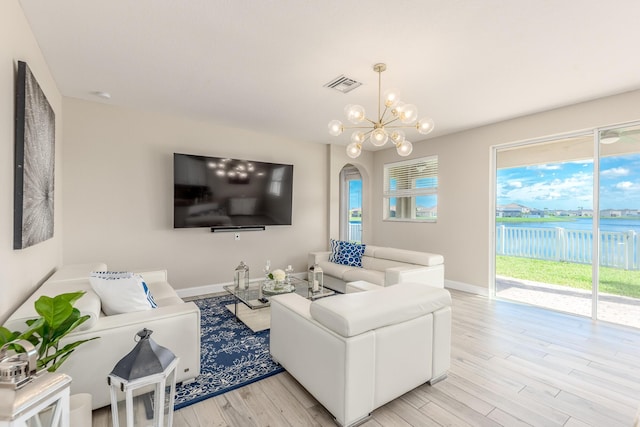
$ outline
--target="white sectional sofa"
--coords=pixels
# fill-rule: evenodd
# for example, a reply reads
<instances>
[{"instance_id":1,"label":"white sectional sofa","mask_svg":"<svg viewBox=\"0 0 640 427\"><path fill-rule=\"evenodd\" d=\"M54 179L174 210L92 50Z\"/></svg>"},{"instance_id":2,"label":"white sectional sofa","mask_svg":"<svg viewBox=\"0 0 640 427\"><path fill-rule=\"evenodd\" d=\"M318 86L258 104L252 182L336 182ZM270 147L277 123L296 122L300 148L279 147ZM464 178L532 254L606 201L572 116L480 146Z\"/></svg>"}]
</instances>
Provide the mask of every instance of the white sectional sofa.
<instances>
[{"instance_id":1,"label":"white sectional sofa","mask_svg":"<svg viewBox=\"0 0 640 427\"><path fill-rule=\"evenodd\" d=\"M271 317L270 348L272 357L278 362L333 415L339 424L345 426L357 424L367 418L371 411L426 382L433 383L445 378L450 365L451 329L451 299L448 291L419 283L402 283L396 286L383 287L367 284L366 291L333 296L312 302L295 293L275 296L271 298Z\"/></svg>"},{"instance_id":2,"label":"white sectional sofa","mask_svg":"<svg viewBox=\"0 0 640 427\"><path fill-rule=\"evenodd\" d=\"M440 254L366 245L362 259L362 267L356 267L338 264L329 261L331 251L311 252L308 257L309 266L317 264L322 268L325 286L342 293L346 293L346 283L363 280L381 286L388 286L409 281L424 283L430 286L444 288L444 258Z\"/></svg>"},{"instance_id":3,"label":"white sectional sofa","mask_svg":"<svg viewBox=\"0 0 640 427\"><path fill-rule=\"evenodd\" d=\"M34 302L43 294L51 297L64 293L82 290L87 292L74 305L83 313L92 317L64 339L62 344L95 337L101 338L80 345L62 365L58 371L70 375L72 379L71 393L88 393L92 395L93 409L110 404L109 389L106 378L119 360L132 350L135 345L134 337L142 328L153 330L152 340L171 350L180 360L177 371L177 381L182 382L196 377L200 372L200 311L193 302L185 303L168 283L166 270L144 272L140 273L159 307L153 309L106 316L101 310L100 298L92 289L88 278L91 271L107 271L107 264L95 263L65 266L57 271L11 315L4 325L7 329L22 331L26 329L25 320L39 316L34 309Z\"/></svg>"}]
</instances>

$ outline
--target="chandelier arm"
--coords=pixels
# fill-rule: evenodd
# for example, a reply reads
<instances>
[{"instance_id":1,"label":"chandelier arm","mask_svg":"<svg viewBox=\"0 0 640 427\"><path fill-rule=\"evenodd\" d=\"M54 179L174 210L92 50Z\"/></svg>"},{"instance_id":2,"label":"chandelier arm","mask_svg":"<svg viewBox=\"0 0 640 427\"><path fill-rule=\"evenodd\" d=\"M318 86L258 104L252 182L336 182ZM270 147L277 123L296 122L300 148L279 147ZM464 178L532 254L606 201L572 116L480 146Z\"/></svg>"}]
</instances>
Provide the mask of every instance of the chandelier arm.
<instances>
[{"instance_id":1,"label":"chandelier arm","mask_svg":"<svg viewBox=\"0 0 640 427\"><path fill-rule=\"evenodd\" d=\"M370 129L370 131L368 133L372 131L371 127L369 126L347 126L343 125L342 128L345 129Z\"/></svg>"},{"instance_id":2,"label":"chandelier arm","mask_svg":"<svg viewBox=\"0 0 640 427\"><path fill-rule=\"evenodd\" d=\"M400 117L396 117L389 121L381 124L385 127L387 127L386 126L395 122L401 119L398 118ZM413 127L411 126L392 126L395 127Z\"/></svg>"},{"instance_id":3,"label":"chandelier arm","mask_svg":"<svg viewBox=\"0 0 640 427\"><path fill-rule=\"evenodd\" d=\"M378 118L380 124L383 124L383 120L385 116L388 111L389 106L388 108L385 104L385 108L381 115L379 116L379 120Z\"/></svg>"},{"instance_id":4,"label":"chandelier arm","mask_svg":"<svg viewBox=\"0 0 640 427\"><path fill-rule=\"evenodd\" d=\"M388 126L386 125L383 127L392 129L399 128L405 128L403 129L411 128L415 128L415 126L411 125L402 125Z\"/></svg>"}]
</instances>

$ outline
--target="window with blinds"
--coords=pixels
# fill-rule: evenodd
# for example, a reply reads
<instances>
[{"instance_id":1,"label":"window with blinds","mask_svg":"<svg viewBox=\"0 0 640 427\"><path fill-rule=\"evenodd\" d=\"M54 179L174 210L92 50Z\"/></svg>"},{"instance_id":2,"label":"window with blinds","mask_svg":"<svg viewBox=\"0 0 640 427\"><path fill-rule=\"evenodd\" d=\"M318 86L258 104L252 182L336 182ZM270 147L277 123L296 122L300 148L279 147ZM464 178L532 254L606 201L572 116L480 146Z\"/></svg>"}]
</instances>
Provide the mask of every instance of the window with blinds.
<instances>
[{"instance_id":1,"label":"window with blinds","mask_svg":"<svg viewBox=\"0 0 640 427\"><path fill-rule=\"evenodd\" d=\"M383 191L384 209L384 220L417 221L435 221L437 217L438 162L437 155L399 162L384 164L384 187Z\"/></svg>"}]
</instances>

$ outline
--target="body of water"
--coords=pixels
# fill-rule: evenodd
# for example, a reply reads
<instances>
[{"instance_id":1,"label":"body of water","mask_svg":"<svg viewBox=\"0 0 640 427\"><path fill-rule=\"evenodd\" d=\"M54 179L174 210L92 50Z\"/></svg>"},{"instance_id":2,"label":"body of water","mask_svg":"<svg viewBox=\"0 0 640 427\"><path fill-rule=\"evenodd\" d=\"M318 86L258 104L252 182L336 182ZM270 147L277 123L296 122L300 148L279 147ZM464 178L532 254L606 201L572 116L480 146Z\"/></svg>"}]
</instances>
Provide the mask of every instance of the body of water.
<instances>
[{"instance_id":1,"label":"body of water","mask_svg":"<svg viewBox=\"0 0 640 427\"><path fill-rule=\"evenodd\" d=\"M544 228L563 228L573 230L592 230L593 222L592 218L588 217L579 217L569 221L539 222L532 221L530 222L496 222L497 227L503 225L506 227ZM640 219L622 219L600 218L600 231L621 232L634 231L640 235Z\"/></svg>"}]
</instances>

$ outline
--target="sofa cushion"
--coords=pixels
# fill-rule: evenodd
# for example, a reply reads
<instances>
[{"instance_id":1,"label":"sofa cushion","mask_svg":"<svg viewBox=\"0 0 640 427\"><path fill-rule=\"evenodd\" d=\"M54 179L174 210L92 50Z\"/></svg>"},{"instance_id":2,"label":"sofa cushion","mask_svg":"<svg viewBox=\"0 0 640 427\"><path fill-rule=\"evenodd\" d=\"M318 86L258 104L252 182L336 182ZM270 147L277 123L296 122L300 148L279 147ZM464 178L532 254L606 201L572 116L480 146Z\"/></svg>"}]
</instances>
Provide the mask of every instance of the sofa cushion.
<instances>
[{"instance_id":1,"label":"sofa cushion","mask_svg":"<svg viewBox=\"0 0 640 427\"><path fill-rule=\"evenodd\" d=\"M401 266L414 265L401 262L386 259L363 256L362 259L362 268L380 271L384 271L388 268L400 267ZM417 267L422 267L421 265Z\"/></svg>"},{"instance_id":2,"label":"sofa cushion","mask_svg":"<svg viewBox=\"0 0 640 427\"><path fill-rule=\"evenodd\" d=\"M319 323L338 334L345 337L355 336L368 331L413 319L451 305L451 298L449 292L443 289L433 288L421 283L404 283L400 286L390 286L375 292L361 292L338 295L315 301L310 305L310 314Z\"/></svg>"},{"instance_id":3,"label":"sofa cushion","mask_svg":"<svg viewBox=\"0 0 640 427\"><path fill-rule=\"evenodd\" d=\"M353 269L357 269L355 267L347 266L327 261L325 261L318 264L323 270L323 275L327 276L332 276L341 279L346 272ZM360 268L356 270L361 270Z\"/></svg>"},{"instance_id":4,"label":"sofa cushion","mask_svg":"<svg viewBox=\"0 0 640 427\"><path fill-rule=\"evenodd\" d=\"M173 288L167 281L161 281L149 282L145 281L158 307L163 307L178 304L184 303L184 301L178 296L176 292Z\"/></svg>"},{"instance_id":5,"label":"sofa cushion","mask_svg":"<svg viewBox=\"0 0 640 427\"><path fill-rule=\"evenodd\" d=\"M422 252L384 247L375 248L374 254L375 258L379 258L406 263L427 266L439 265L444 263L444 259L442 255L425 252Z\"/></svg>"},{"instance_id":6,"label":"sofa cushion","mask_svg":"<svg viewBox=\"0 0 640 427\"><path fill-rule=\"evenodd\" d=\"M385 286L385 273L382 271L371 270L362 268L354 268L343 273L342 279L346 282L351 282L361 280L381 286Z\"/></svg>"},{"instance_id":7,"label":"sofa cushion","mask_svg":"<svg viewBox=\"0 0 640 427\"><path fill-rule=\"evenodd\" d=\"M141 276L130 272L103 272L92 272L89 277L91 286L100 298L103 312L107 315L112 315L137 311L147 310L158 307L146 283L143 281Z\"/></svg>"}]
</instances>

